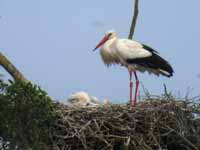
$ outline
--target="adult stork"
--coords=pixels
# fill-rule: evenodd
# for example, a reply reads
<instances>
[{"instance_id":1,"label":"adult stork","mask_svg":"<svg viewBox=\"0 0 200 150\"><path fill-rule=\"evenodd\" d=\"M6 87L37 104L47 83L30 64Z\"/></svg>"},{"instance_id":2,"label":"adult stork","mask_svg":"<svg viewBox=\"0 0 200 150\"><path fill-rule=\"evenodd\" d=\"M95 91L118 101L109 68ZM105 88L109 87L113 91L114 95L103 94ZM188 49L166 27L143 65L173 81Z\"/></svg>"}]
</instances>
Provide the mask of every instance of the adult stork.
<instances>
[{"instance_id":1,"label":"adult stork","mask_svg":"<svg viewBox=\"0 0 200 150\"><path fill-rule=\"evenodd\" d=\"M137 99L139 82L136 71L144 72L146 71L150 73L151 74L152 73L158 76L161 74L162 75L167 77L171 77L173 74L173 69L169 63L166 60L159 56L159 54L157 51L146 45L133 40L127 39L119 39L116 32L112 31L108 31L105 35L104 37L94 49L95 50L101 47L100 53L102 58L103 62L108 66L112 64L119 64L128 68L128 70L130 77L130 109L132 109L132 89L133 85L132 78L132 71L134 74L136 82L134 100L134 107L136 107L136 103Z\"/></svg>"}]
</instances>

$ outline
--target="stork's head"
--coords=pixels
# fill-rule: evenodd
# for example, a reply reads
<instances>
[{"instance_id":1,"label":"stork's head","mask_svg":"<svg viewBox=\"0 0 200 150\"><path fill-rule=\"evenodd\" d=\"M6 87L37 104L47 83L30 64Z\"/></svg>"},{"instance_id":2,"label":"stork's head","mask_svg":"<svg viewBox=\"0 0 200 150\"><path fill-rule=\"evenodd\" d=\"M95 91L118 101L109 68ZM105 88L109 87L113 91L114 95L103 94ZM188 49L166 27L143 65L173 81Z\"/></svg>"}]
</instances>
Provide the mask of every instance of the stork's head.
<instances>
[{"instance_id":1,"label":"stork's head","mask_svg":"<svg viewBox=\"0 0 200 150\"><path fill-rule=\"evenodd\" d=\"M106 32L105 36L108 36L110 40L111 39L117 37L117 33L113 30L110 30Z\"/></svg>"},{"instance_id":2,"label":"stork's head","mask_svg":"<svg viewBox=\"0 0 200 150\"><path fill-rule=\"evenodd\" d=\"M116 37L117 37L117 33L113 30L109 30L111 31L106 32L105 36L103 38L99 43L100 44L96 44L98 45L94 48L93 52L94 51L104 44L105 42Z\"/></svg>"}]
</instances>

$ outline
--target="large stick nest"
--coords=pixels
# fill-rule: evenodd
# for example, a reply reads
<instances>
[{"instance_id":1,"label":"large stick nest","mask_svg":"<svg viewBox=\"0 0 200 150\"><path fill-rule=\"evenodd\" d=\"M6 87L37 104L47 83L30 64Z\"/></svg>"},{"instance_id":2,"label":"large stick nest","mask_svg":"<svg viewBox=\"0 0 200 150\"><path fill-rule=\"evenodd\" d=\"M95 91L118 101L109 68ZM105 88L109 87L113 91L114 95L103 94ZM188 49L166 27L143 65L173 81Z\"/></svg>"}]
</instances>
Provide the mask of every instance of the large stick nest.
<instances>
[{"instance_id":1,"label":"large stick nest","mask_svg":"<svg viewBox=\"0 0 200 150\"><path fill-rule=\"evenodd\" d=\"M137 106L136 110L130 111L128 105L112 105L90 108L70 107L60 104L56 104L59 117L55 126L52 130L51 136L53 149L58 150L177 150L200 150L200 120L194 118L193 113L194 111L199 112L199 106L189 106L184 102L180 102L164 100L152 100L150 101L140 102Z\"/></svg>"}]
</instances>

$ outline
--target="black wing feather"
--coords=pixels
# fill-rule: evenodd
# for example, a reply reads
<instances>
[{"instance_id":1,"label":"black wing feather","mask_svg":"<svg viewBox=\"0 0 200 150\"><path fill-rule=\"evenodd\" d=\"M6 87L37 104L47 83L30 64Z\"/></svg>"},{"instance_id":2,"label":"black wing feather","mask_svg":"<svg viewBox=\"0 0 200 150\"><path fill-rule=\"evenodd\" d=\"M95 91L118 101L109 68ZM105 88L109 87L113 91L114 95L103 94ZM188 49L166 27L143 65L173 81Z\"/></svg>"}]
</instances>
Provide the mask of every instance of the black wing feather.
<instances>
[{"instance_id":1,"label":"black wing feather","mask_svg":"<svg viewBox=\"0 0 200 150\"><path fill-rule=\"evenodd\" d=\"M147 45L143 44L142 43L143 48L153 53L157 53L158 55L159 52Z\"/></svg>"},{"instance_id":2,"label":"black wing feather","mask_svg":"<svg viewBox=\"0 0 200 150\"><path fill-rule=\"evenodd\" d=\"M127 63L131 64L135 64L145 67L153 69L161 69L169 73L169 75L168 75L161 73L164 75L168 77L172 76L174 71L173 70L173 69L169 63L164 59L157 54L156 55L156 51L150 48L149 49L149 50L152 54L152 56L143 58L129 59L127 59Z\"/></svg>"}]
</instances>

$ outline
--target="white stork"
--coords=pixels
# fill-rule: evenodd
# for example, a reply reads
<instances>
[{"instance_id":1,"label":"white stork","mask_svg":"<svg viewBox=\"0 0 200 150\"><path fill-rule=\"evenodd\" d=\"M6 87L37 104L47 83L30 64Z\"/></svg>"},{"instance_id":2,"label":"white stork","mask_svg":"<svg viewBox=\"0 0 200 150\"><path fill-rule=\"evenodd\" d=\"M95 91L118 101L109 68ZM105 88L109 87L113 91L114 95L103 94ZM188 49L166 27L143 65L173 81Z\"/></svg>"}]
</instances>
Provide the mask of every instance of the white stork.
<instances>
[{"instance_id":1,"label":"white stork","mask_svg":"<svg viewBox=\"0 0 200 150\"><path fill-rule=\"evenodd\" d=\"M154 74L158 76L161 74L167 77L171 77L173 74L173 69L169 63L164 59L160 57L158 52L150 47L144 44L139 43L139 42L128 39L119 39L116 32L112 31L108 31L105 35L104 37L95 48L94 50L98 49L100 46L101 48L100 52L103 62L108 66L112 64L119 64L128 68L129 73L130 77L130 109L132 109L132 89L133 85L132 78L132 73L133 71L135 77L136 83L135 92L134 103L134 107L136 107L137 96L138 92L139 81L137 76L136 71L137 70L141 72L147 71Z\"/></svg>"}]
</instances>

